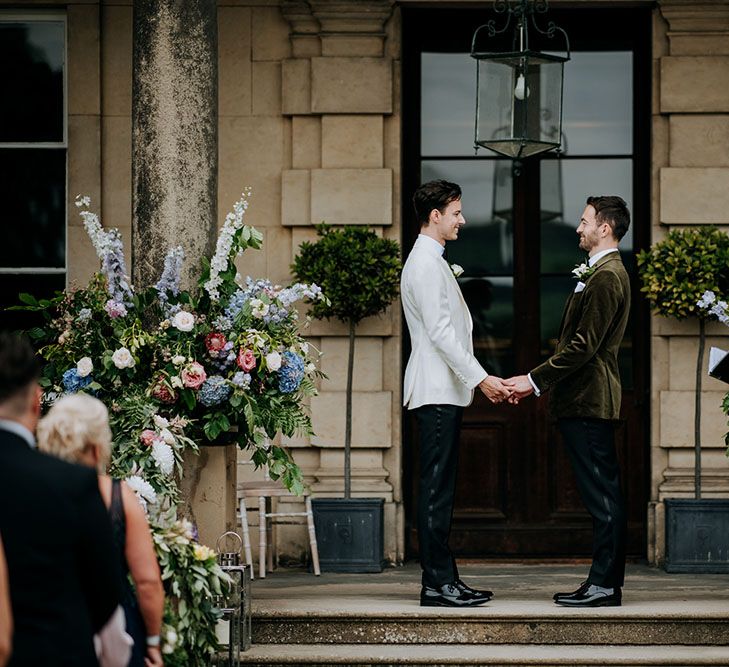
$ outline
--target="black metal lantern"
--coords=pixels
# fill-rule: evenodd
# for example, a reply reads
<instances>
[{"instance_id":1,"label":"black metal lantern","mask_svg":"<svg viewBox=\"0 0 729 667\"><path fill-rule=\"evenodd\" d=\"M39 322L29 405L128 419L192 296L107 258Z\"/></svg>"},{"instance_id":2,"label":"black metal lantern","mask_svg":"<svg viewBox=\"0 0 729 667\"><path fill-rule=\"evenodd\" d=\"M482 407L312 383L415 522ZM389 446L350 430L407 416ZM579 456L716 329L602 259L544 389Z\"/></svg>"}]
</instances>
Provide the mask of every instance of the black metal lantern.
<instances>
[{"instance_id":1,"label":"black metal lantern","mask_svg":"<svg viewBox=\"0 0 729 667\"><path fill-rule=\"evenodd\" d=\"M517 160L561 147L562 123L563 67L570 57L569 41L565 31L550 21L544 31L537 25L536 14L544 14L548 8L548 0L494 0L494 11L506 15L504 26L497 30L496 21L492 20L476 29L472 38L471 55L477 62L475 149L482 147ZM531 50L529 43L529 22L536 31L550 38L559 32L563 35L566 55L562 56ZM500 52L481 50L477 42L480 33L485 30L489 39L506 32L513 20L516 24L510 51Z\"/></svg>"}]
</instances>

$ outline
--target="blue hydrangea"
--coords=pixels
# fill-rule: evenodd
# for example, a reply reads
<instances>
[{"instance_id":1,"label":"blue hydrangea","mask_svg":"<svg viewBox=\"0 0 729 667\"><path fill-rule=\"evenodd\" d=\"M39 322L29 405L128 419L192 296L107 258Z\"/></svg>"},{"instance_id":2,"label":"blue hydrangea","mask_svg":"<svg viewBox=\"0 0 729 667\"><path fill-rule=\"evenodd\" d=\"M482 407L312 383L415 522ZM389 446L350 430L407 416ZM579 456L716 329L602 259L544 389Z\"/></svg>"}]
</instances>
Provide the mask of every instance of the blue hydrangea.
<instances>
[{"instance_id":1,"label":"blue hydrangea","mask_svg":"<svg viewBox=\"0 0 729 667\"><path fill-rule=\"evenodd\" d=\"M67 393L75 393L82 389L86 388L93 380L91 376L81 377L76 368L71 368L64 372L62 380L64 388Z\"/></svg>"},{"instance_id":2,"label":"blue hydrangea","mask_svg":"<svg viewBox=\"0 0 729 667\"><path fill-rule=\"evenodd\" d=\"M237 371L234 375L231 380L234 385L243 389L249 388L251 381L251 375L242 371Z\"/></svg>"},{"instance_id":3,"label":"blue hydrangea","mask_svg":"<svg viewBox=\"0 0 729 667\"><path fill-rule=\"evenodd\" d=\"M282 354L283 360L282 365L278 372L279 389L281 393L292 393L298 389L304 376L305 370L304 360L297 354L291 351L287 351Z\"/></svg>"},{"instance_id":4,"label":"blue hydrangea","mask_svg":"<svg viewBox=\"0 0 729 667\"><path fill-rule=\"evenodd\" d=\"M224 378L218 375L214 375L207 378L201 387L198 394L198 400L204 405L208 407L217 405L228 399L231 394L232 390Z\"/></svg>"}]
</instances>

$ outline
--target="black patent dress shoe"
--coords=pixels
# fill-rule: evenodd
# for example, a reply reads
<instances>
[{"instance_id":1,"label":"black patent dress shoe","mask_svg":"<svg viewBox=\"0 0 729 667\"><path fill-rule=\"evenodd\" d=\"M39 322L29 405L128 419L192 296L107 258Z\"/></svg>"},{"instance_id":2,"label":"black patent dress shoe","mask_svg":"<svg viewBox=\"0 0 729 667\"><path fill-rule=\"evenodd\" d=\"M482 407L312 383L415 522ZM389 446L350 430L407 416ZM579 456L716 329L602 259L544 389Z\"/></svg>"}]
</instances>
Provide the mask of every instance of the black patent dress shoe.
<instances>
[{"instance_id":1,"label":"black patent dress shoe","mask_svg":"<svg viewBox=\"0 0 729 667\"><path fill-rule=\"evenodd\" d=\"M580 595L584 593L590 585L589 581L586 580L581 584L577 590L570 592L559 592L554 594L553 598L555 601L560 598L572 598Z\"/></svg>"},{"instance_id":2,"label":"black patent dress shoe","mask_svg":"<svg viewBox=\"0 0 729 667\"><path fill-rule=\"evenodd\" d=\"M561 606L567 607L580 608L607 607L616 607L621 606L622 595L620 587L612 588L604 588L593 585L589 585L587 589L580 594L569 597L556 598L555 603Z\"/></svg>"},{"instance_id":3,"label":"black patent dress shoe","mask_svg":"<svg viewBox=\"0 0 729 667\"><path fill-rule=\"evenodd\" d=\"M429 607L446 607L465 608L477 606L488 602L488 598L477 598L464 591L455 582L436 587L423 586L421 590L420 601L420 606Z\"/></svg>"},{"instance_id":4,"label":"black patent dress shoe","mask_svg":"<svg viewBox=\"0 0 729 667\"><path fill-rule=\"evenodd\" d=\"M464 592L475 598L480 599L490 600L493 596L493 592L486 590L481 590L473 589L460 579L458 579L454 584Z\"/></svg>"}]
</instances>

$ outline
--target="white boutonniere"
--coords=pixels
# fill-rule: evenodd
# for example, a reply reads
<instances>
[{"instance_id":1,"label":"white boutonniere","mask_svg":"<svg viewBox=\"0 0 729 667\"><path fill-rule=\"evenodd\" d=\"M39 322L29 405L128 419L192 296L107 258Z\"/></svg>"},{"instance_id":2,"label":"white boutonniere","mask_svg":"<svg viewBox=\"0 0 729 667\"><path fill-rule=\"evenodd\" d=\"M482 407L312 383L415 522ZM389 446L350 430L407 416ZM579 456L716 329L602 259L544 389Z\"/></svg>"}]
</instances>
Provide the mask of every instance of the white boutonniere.
<instances>
[{"instance_id":1,"label":"white boutonniere","mask_svg":"<svg viewBox=\"0 0 729 667\"><path fill-rule=\"evenodd\" d=\"M584 281L586 279L596 271L596 267L590 267L587 263L583 263L576 266L572 271L573 276L580 281Z\"/></svg>"},{"instance_id":2,"label":"white boutonniere","mask_svg":"<svg viewBox=\"0 0 729 667\"><path fill-rule=\"evenodd\" d=\"M455 277L457 278L463 274L464 272L464 268L459 265L454 263L454 264L449 265Z\"/></svg>"}]
</instances>

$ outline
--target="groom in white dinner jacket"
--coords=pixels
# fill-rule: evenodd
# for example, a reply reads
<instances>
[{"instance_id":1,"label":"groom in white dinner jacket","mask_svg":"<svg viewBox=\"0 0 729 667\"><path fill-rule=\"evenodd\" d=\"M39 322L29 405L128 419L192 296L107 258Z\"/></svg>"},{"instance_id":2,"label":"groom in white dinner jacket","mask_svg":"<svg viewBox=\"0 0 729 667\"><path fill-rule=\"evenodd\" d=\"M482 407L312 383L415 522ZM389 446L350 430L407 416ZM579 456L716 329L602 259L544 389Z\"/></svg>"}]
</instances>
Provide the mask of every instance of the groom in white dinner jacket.
<instances>
[{"instance_id":1,"label":"groom in white dinner jacket","mask_svg":"<svg viewBox=\"0 0 729 667\"><path fill-rule=\"evenodd\" d=\"M421 226L420 233L402 271L401 298L410 335L412 348L404 379L404 405L415 412L419 430L420 476L418 499L418 538L422 573L421 606L469 607L487 603L493 595L490 591L476 591L460 580L454 558L448 545L456 483L459 435L463 408L471 403L477 385L492 402L498 403L509 397L511 392L500 379L487 373L473 355L472 320L453 271L443 257L446 241L456 240L460 229L466 222L461 211L461 187L442 179L421 185L412 196L416 217Z\"/></svg>"}]
</instances>

